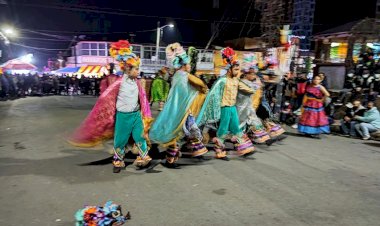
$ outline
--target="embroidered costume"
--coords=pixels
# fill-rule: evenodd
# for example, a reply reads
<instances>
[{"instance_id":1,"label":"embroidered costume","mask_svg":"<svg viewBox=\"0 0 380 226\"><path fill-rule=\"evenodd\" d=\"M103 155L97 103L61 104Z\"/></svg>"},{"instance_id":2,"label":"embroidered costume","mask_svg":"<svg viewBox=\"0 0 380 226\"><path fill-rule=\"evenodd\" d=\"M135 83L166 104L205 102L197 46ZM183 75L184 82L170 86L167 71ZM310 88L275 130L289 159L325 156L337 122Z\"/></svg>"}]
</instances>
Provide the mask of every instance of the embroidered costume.
<instances>
[{"instance_id":1,"label":"embroidered costume","mask_svg":"<svg viewBox=\"0 0 380 226\"><path fill-rule=\"evenodd\" d=\"M243 83L239 81L239 79L235 73L235 76L233 70L236 66L239 74L240 66L234 51L228 47L221 51L224 61L227 66L228 71L227 75L218 79L211 89L199 114L196 121L198 125L204 125L207 127L208 125L217 124L217 136L213 140L215 144L216 158L228 160L224 144L225 139L230 138L235 144L235 148L240 156L252 154L254 150L252 143L239 127L239 119L236 104L237 95L239 91L249 94L253 94L253 90Z\"/></svg>"},{"instance_id":2,"label":"embroidered costume","mask_svg":"<svg viewBox=\"0 0 380 226\"><path fill-rule=\"evenodd\" d=\"M147 135L152 120L150 108L145 92L139 81L128 73L135 68L138 73L138 68L140 64L140 59L134 54L128 41L121 41L111 44L110 53L115 59L120 62L123 72L129 71L120 78L119 78L109 87L104 92L99 98L94 107L82 124L69 139L70 143L77 146L86 147L94 146L100 143L104 140L114 137L114 158L113 162L114 168L114 172L118 173L121 169L125 167L124 158L126 150L126 146L131 135L132 135L139 155L134 163L139 168L147 166L151 160L148 154Z\"/></svg>"},{"instance_id":3,"label":"embroidered costume","mask_svg":"<svg viewBox=\"0 0 380 226\"><path fill-rule=\"evenodd\" d=\"M178 42L170 45L166 48L167 60L176 71L172 78L171 87L165 106L153 124L149 134L150 140L168 148L166 156L167 164L171 167L177 161L180 155L179 147L177 141L184 137L184 125L194 125L187 122L189 116L197 116L206 96L207 88L203 81L188 72L186 68L191 60ZM199 139L195 137L192 139L194 144L192 155L197 156L205 154L207 150Z\"/></svg>"}]
</instances>

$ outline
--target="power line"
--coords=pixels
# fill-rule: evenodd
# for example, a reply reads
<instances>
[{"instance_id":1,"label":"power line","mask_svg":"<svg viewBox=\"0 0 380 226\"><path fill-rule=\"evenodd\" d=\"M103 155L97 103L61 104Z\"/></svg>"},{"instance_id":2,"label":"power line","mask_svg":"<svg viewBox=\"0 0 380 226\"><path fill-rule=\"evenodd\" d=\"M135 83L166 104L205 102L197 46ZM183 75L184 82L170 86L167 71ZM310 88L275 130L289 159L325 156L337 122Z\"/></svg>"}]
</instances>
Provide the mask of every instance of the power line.
<instances>
[{"instance_id":1,"label":"power line","mask_svg":"<svg viewBox=\"0 0 380 226\"><path fill-rule=\"evenodd\" d=\"M48 34L43 32L35 31L37 30L23 29L19 29L22 31L26 31L28 32L37 34L45 36L51 37L62 40L70 41L71 40L67 37L59 35Z\"/></svg>"},{"instance_id":2,"label":"power line","mask_svg":"<svg viewBox=\"0 0 380 226\"><path fill-rule=\"evenodd\" d=\"M69 41L57 39L42 38L30 37L21 37L23 36L19 37L18 35L17 39L21 39L36 40L46 41L61 42L69 42Z\"/></svg>"},{"instance_id":3,"label":"power line","mask_svg":"<svg viewBox=\"0 0 380 226\"><path fill-rule=\"evenodd\" d=\"M249 13L250 14L252 6L254 2L253 0L250 0L251 4L250 4L249 8L245 17L245 22L247 21L248 17ZM246 23L244 23L240 31L239 36L240 38L243 31L246 24Z\"/></svg>"},{"instance_id":4,"label":"power line","mask_svg":"<svg viewBox=\"0 0 380 226\"><path fill-rule=\"evenodd\" d=\"M152 29L143 30L135 31L122 31L108 32L104 32L86 31L70 31L52 30L48 30L34 29L34 31L44 32L57 33L77 34L94 34L92 35L101 34L105 35L108 34L116 34L133 33L139 33L155 31L158 29L156 28ZM22 29L20 30L25 30L23 29Z\"/></svg>"},{"instance_id":5,"label":"power line","mask_svg":"<svg viewBox=\"0 0 380 226\"><path fill-rule=\"evenodd\" d=\"M205 19L184 18L182 17L172 17L166 16L148 15L142 14L128 13L124 12L121 10L109 8L108 9L113 11L108 11L97 9L93 9L86 7L87 8L69 7L63 6L47 5L35 4L21 3L17 3L15 4L27 7L35 7L62 10L74 11L81 12L88 12L105 14L116 15L124 16L139 17L153 18L164 19L170 19L181 20L190 21L201 22L214 23L212 22L219 23L224 23L245 24L243 23L250 24L260 24L259 22L255 22L235 21L223 21L219 20L212 21Z\"/></svg>"},{"instance_id":6,"label":"power line","mask_svg":"<svg viewBox=\"0 0 380 226\"><path fill-rule=\"evenodd\" d=\"M63 51L67 50L67 48L65 49L53 49L40 47L30 46L18 43L11 42L10 44L13 45L20 46L26 48L38 50L54 51Z\"/></svg>"},{"instance_id":7,"label":"power line","mask_svg":"<svg viewBox=\"0 0 380 226\"><path fill-rule=\"evenodd\" d=\"M227 26L226 22L230 19L230 16L227 17L227 12L229 12L229 7L226 7L226 8L220 20L224 22L218 23L217 23L215 27L211 37L206 45L205 50L207 50L213 41L217 38L221 31L225 29ZM233 15L233 13L231 14L230 12L230 15ZM223 18L228 17L225 19Z\"/></svg>"}]
</instances>

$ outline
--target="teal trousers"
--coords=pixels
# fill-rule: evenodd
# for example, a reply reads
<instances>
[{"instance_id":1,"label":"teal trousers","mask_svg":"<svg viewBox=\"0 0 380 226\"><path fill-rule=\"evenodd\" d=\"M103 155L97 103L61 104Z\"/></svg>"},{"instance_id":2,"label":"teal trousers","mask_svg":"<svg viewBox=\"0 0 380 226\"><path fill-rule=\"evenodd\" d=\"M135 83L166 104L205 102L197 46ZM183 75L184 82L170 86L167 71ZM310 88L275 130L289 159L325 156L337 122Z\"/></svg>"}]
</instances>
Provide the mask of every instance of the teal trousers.
<instances>
[{"instance_id":1,"label":"teal trousers","mask_svg":"<svg viewBox=\"0 0 380 226\"><path fill-rule=\"evenodd\" d=\"M127 112L129 113L117 112L116 114L116 118L114 134L114 148L115 154L114 158L116 159L123 160L125 155L125 148L131 135L139 149L139 153L142 158L146 156L148 152L147 143L143 135L144 131L142 117L140 111L134 112Z\"/></svg>"},{"instance_id":2,"label":"teal trousers","mask_svg":"<svg viewBox=\"0 0 380 226\"><path fill-rule=\"evenodd\" d=\"M226 135L231 134L237 136L241 136L242 132L239 127L239 122L238 113L236 107L237 106L226 106L221 108L221 116L218 130L217 131L217 137L224 140L226 136Z\"/></svg>"}]
</instances>

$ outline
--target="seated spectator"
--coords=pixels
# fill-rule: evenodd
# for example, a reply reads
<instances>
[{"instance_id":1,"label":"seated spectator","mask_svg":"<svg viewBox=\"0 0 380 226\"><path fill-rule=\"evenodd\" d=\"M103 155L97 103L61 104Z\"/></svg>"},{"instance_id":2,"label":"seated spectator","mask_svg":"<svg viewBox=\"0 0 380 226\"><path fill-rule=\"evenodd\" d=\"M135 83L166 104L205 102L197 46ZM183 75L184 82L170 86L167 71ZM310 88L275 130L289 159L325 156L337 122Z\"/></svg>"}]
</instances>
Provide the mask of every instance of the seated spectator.
<instances>
[{"instance_id":1,"label":"seated spectator","mask_svg":"<svg viewBox=\"0 0 380 226\"><path fill-rule=\"evenodd\" d=\"M367 111L365 112L363 117L359 116L356 116L353 118L361 122L360 123L355 125L356 131L360 134L364 141L370 139L370 133L380 130L380 114L376 107L375 107L373 102L368 102L367 107Z\"/></svg>"},{"instance_id":2,"label":"seated spectator","mask_svg":"<svg viewBox=\"0 0 380 226\"><path fill-rule=\"evenodd\" d=\"M341 130L344 136L349 136L356 137L355 125L359 122L353 118L356 116L363 116L366 109L362 106L360 100L356 100L351 103L347 104L347 109L344 117L341 121Z\"/></svg>"}]
</instances>

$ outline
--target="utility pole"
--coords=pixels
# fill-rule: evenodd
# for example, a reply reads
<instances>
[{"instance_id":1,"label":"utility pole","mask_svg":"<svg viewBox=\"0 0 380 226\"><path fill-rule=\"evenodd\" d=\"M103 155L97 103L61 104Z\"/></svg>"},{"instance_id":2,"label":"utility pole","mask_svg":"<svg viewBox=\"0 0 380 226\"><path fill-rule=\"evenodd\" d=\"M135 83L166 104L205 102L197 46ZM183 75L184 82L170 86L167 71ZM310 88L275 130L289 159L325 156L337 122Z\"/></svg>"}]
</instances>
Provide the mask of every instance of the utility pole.
<instances>
[{"instance_id":1,"label":"utility pole","mask_svg":"<svg viewBox=\"0 0 380 226\"><path fill-rule=\"evenodd\" d=\"M376 22L379 23L380 23L380 0L377 0L376 7Z\"/></svg>"},{"instance_id":2,"label":"utility pole","mask_svg":"<svg viewBox=\"0 0 380 226\"><path fill-rule=\"evenodd\" d=\"M77 36L74 36L74 48L73 46L74 50L74 55L75 67L77 67L77 50L76 46L77 44L76 39L77 41Z\"/></svg>"},{"instance_id":3,"label":"utility pole","mask_svg":"<svg viewBox=\"0 0 380 226\"><path fill-rule=\"evenodd\" d=\"M160 36L161 35L160 32L161 34L160 29L161 31L160 25L160 21L158 21L157 24L157 28L156 43L156 61L158 66L159 56L159 52Z\"/></svg>"}]
</instances>

